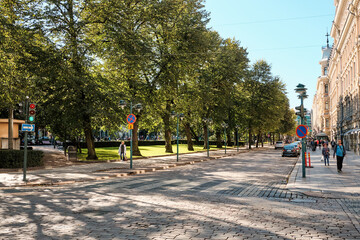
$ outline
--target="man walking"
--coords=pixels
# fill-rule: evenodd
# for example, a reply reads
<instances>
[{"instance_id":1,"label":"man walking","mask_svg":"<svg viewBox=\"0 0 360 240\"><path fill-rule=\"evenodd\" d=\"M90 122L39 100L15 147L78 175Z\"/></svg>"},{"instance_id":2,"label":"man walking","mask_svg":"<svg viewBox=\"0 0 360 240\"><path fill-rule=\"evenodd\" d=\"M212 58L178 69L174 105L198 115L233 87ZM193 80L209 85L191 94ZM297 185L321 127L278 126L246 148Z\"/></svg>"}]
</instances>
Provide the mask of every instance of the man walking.
<instances>
[{"instance_id":1,"label":"man walking","mask_svg":"<svg viewBox=\"0 0 360 240\"><path fill-rule=\"evenodd\" d=\"M336 154L337 162L337 169L339 173L342 172L343 158L345 157L346 153L346 151L343 145L342 144L341 140L338 140L338 144L336 145L335 145L333 157L334 157L334 159Z\"/></svg>"},{"instance_id":2,"label":"man walking","mask_svg":"<svg viewBox=\"0 0 360 240\"><path fill-rule=\"evenodd\" d=\"M121 160L126 161L126 146L124 141L122 141L120 146L119 147L118 154L119 152L120 158Z\"/></svg>"}]
</instances>

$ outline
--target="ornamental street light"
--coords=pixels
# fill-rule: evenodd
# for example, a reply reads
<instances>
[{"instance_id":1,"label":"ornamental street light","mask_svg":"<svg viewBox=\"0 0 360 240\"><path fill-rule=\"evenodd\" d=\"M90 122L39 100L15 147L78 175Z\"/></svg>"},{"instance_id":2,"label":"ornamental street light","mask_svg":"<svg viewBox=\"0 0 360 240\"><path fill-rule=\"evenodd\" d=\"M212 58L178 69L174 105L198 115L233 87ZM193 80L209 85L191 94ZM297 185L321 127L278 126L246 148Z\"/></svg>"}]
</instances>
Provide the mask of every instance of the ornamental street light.
<instances>
[{"instance_id":1,"label":"ornamental street light","mask_svg":"<svg viewBox=\"0 0 360 240\"><path fill-rule=\"evenodd\" d=\"M132 158L133 152L133 129L130 129L130 169L134 168L133 167L133 162ZM123 110L127 105L127 104L125 100L120 100L119 103L120 106ZM135 104L135 108L139 113L142 109L142 107L141 103L137 103L139 104ZM132 114L133 106L133 104L131 100L130 102L130 114Z\"/></svg>"},{"instance_id":2,"label":"ornamental street light","mask_svg":"<svg viewBox=\"0 0 360 240\"><path fill-rule=\"evenodd\" d=\"M177 113L174 111L172 111L171 114L172 117L175 117L176 115L177 119L177 163L179 160L179 117L181 121L182 119L183 121L184 115L183 113Z\"/></svg>"},{"instance_id":3,"label":"ornamental street light","mask_svg":"<svg viewBox=\"0 0 360 240\"><path fill-rule=\"evenodd\" d=\"M207 127L207 156L209 159L209 125L212 123L212 119L210 118L205 118L202 120L206 123Z\"/></svg>"},{"instance_id":4,"label":"ornamental street light","mask_svg":"<svg viewBox=\"0 0 360 240\"><path fill-rule=\"evenodd\" d=\"M307 95L306 94L306 90L305 85L301 84L298 84L296 87L295 92L300 94L298 96L298 97L301 101L301 105L297 107L294 108L297 110L299 110L299 112L296 112L296 115L300 116L301 120L301 125L305 124L304 123L305 113L306 109L304 107L303 101L309 96ZM304 178L306 177L305 164L305 160L306 142L306 137L305 137L301 139L302 143L302 177Z\"/></svg>"},{"instance_id":5,"label":"ornamental street light","mask_svg":"<svg viewBox=\"0 0 360 240\"><path fill-rule=\"evenodd\" d=\"M228 126L228 124L224 122L223 124L222 122L221 126L224 128L224 132L225 146L225 153L226 155L227 142L226 133L226 129Z\"/></svg>"}]
</instances>

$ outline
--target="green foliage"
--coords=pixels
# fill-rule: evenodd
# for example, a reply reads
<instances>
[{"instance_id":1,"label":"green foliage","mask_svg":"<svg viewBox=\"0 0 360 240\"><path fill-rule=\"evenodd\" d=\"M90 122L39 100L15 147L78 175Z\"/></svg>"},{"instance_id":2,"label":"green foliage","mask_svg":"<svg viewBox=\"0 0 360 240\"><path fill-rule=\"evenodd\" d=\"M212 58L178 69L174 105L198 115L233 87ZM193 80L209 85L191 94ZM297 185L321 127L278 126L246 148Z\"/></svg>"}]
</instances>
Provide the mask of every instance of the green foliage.
<instances>
[{"instance_id":1,"label":"green foliage","mask_svg":"<svg viewBox=\"0 0 360 240\"><path fill-rule=\"evenodd\" d=\"M202 0L45 0L23 1L8 0L0 3L0 88L5 90L0 96L0 106L10 107L24 99L26 95L37 102L37 126L45 127L62 141L76 139L81 136L85 136L88 149L89 158L96 159L93 130L98 129L118 130L125 121L125 117L129 112L128 108L123 110L119 108L119 100L123 99L135 103L142 102L143 110L139 113L135 112L140 129L144 129L163 132L166 142L166 151L172 152L171 140L176 128L176 118L171 118L171 111L184 114L184 119L180 126L182 132L185 125L189 137L189 127L193 138L205 137L206 127L202 119L210 117L213 121L210 128L212 135L222 130L221 123L228 123L228 134L238 128L242 135L249 130L253 133L260 134L271 132L289 133L293 129L293 121L285 91L285 87L278 77L273 76L270 65L261 59L250 67L247 50L235 39L222 39L217 32L208 30L209 14L205 11Z\"/></svg>"},{"instance_id":2,"label":"green foliage","mask_svg":"<svg viewBox=\"0 0 360 240\"><path fill-rule=\"evenodd\" d=\"M22 168L24 164L24 150L0 150L0 168ZM27 167L37 167L44 166L43 153L44 152L40 151L31 150L27 152Z\"/></svg>"}]
</instances>

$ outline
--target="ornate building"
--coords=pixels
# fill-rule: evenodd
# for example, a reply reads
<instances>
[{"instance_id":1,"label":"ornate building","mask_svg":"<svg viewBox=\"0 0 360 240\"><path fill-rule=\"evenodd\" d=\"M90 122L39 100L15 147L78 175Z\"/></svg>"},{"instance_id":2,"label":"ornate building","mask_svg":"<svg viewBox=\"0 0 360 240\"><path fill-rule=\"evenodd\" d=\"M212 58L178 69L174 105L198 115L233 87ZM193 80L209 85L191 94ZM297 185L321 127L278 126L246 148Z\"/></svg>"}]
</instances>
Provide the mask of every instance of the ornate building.
<instances>
[{"instance_id":1,"label":"ornate building","mask_svg":"<svg viewBox=\"0 0 360 240\"><path fill-rule=\"evenodd\" d=\"M329 112L330 108L329 87L328 65L328 61L331 53L331 46L330 48L328 39L327 38L327 46L322 48L322 58L319 63L321 66L321 76L319 76L317 80L316 93L313 100L312 111L312 128L313 130L312 135L315 136L320 133L324 133L328 136L330 136L330 116ZM327 37L329 36L327 33Z\"/></svg>"},{"instance_id":2,"label":"ornate building","mask_svg":"<svg viewBox=\"0 0 360 240\"><path fill-rule=\"evenodd\" d=\"M335 0L336 12L331 31L331 36L334 40L333 48L329 59L328 72L330 100L330 138L343 139L345 146L349 149L359 152L359 133L360 129L359 92L360 46L360 0Z\"/></svg>"}]
</instances>

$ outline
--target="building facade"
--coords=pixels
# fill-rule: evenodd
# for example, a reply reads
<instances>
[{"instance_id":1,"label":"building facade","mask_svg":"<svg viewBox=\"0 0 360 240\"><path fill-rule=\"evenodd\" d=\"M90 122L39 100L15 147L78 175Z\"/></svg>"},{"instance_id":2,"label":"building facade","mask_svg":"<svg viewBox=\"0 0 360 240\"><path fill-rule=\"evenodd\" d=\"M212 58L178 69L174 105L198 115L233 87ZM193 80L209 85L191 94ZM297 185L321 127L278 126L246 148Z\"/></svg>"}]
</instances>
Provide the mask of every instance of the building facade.
<instances>
[{"instance_id":1,"label":"building facade","mask_svg":"<svg viewBox=\"0 0 360 240\"><path fill-rule=\"evenodd\" d=\"M312 137L316 137L317 134L321 133L330 136L330 107L329 86L328 65L332 47L331 49L327 38L327 46L322 47L322 57L319 63L321 67L321 74L317 80L316 93L313 100L312 111Z\"/></svg>"},{"instance_id":2,"label":"building facade","mask_svg":"<svg viewBox=\"0 0 360 240\"><path fill-rule=\"evenodd\" d=\"M334 42L328 63L327 73L329 82L329 95L330 107L329 111L330 119L330 135L332 139L342 139L347 149L359 153L360 147L359 134L360 128L359 89L359 77L360 61L359 57L360 43L360 0L335 0L336 11L330 35L333 38Z\"/></svg>"}]
</instances>

